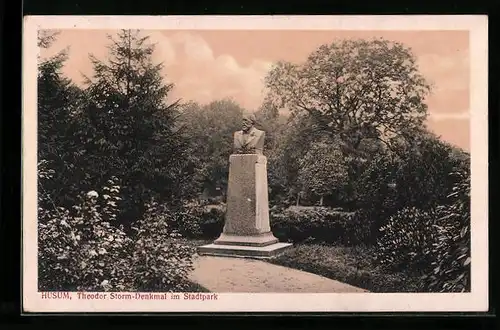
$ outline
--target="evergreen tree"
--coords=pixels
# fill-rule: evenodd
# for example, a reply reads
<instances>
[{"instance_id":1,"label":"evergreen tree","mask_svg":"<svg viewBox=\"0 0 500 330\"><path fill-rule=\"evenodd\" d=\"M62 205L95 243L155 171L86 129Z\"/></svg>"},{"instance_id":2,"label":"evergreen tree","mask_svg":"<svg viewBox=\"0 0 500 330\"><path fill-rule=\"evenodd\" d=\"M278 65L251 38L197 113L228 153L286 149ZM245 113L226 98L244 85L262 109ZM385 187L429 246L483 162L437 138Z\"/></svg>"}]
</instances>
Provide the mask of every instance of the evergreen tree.
<instances>
[{"instance_id":1,"label":"evergreen tree","mask_svg":"<svg viewBox=\"0 0 500 330\"><path fill-rule=\"evenodd\" d=\"M38 157L53 173L53 179L48 182L42 180L40 189L45 189L50 196L53 202L66 204L72 200L74 184L75 154L77 148L73 140L73 118L78 109L81 91L68 79L62 76L61 70L67 57L68 50L66 49L47 59L39 59L38 72L38 148ZM38 38L38 45L42 48L49 48L55 40L57 33L42 30Z\"/></svg>"},{"instance_id":2,"label":"evergreen tree","mask_svg":"<svg viewBox=\"0 0 500 330\"><path fill-rule=\"evenodd\" d=\"M140 31L122 30L114 37L110 35L109 56L106 62L90 56L95 71L92 78L87 78L86 99L82 121L87 130L80 137L86 158L84 183L88 185L102 184L112 176L121 178L125 212L124 218L131 220L139 218L144 211L144 203L153 196L173 205L190 196L193 190L191 176L195 169L195 161L189 149L189 144L176 130L175 121L178 115L178 102L167 103L167 98L174 85L166 84L161 73L162 64L154 64L151 57L155 46L148 43L148 37L141 37Z\"/></svg>"}]
</instances>

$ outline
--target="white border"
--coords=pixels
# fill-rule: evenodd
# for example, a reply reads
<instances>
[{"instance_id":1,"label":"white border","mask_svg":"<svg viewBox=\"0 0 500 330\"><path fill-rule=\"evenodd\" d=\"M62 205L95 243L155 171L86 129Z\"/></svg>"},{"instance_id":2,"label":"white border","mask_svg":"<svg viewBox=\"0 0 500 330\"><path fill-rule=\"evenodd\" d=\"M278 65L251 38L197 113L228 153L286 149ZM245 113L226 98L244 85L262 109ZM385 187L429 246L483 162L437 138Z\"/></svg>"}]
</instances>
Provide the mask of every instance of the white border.
<instances>
[{"instance_id":1,"label":"white border","mask_svg":"<svg viewBox=\"0 0 500 330\"><path fill-rule=\"evenodd\" d=\"M388 312L488 311L488 140L487 131L488 91L487 16L446 15L418 16L393 15L387 16L163 16L26 16L24 23L23 56L23 86L22 151L23 219L22 223L23 237L23 307L25 312L215 312ZM74 293L71 300L42 300L37 290L37 127L37 57L38 49L36 42L38 29L119 29L123 28L197 30L241 30L245 29L258 30L420 30L468 30L470 34L470 74L471 94L470 133L472 184L472 240L472 292L460 294L435 293L429 294L401 293L291 294L250 294L232 293L220 294L217 301L161 300L151 301L111 300L79 300Z\"/></svg>"}]
</instances>

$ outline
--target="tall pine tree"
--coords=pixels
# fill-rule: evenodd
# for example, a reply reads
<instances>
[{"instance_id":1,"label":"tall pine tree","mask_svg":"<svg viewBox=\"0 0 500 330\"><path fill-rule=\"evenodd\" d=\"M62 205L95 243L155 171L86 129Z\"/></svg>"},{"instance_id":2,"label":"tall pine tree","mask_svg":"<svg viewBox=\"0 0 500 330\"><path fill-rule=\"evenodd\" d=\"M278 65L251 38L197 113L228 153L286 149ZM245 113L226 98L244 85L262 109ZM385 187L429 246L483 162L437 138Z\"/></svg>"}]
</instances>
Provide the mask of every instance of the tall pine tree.
<instances>
[{"instance_id":1,"label":"tall pine tree","mask_svg":"<svg viewBox=\"0 0 500 330\"><path fill-rule=\"evenodd\" d=\"M74 142L74 117L79 107L81 96L81 90L68 79L62 75L61 70L68 55L67 48L51 57L43 59L39 58L38 71L38 110L38 157L40 162L44 162L47 167L53 171L53 179L48 181L42 180L40 188L50 195L52 202L58 205L67 205L72 203L77 192L78 184L74 181L75 159L79 147ZM48 49L56 39L57 33L49 31L41 31L38 37L38 47Z\"/></svg>"},{"instance_id":2,"label":"tall pine tree","mask_svg":"<svg viewBox=\"0 0 500 330\"><path fill-rule=\"evenodd\" d=\"M175 122L178 115L178 102L168 103L168 96L175 85L166 83L161 72L163 64L154 64L152 60L154 45L150 44L147 36L141 36L140 31L122 30L114 37L110 35L109 56L105 62L91 56L94 71L93 78L87 78L86 103L82 119L87 130L80 138L86 157L84 183L88 185L101 185L112 176L116 176L121 181L124 201L123 207L125 211L121 218L125 224L139 218L144 211L144 203L153 197L174 205L183 199L189 197L194 190L191 176L194 172L196 163L189 148L189 142L176 132Z\"/></svg>"}]
</instances>

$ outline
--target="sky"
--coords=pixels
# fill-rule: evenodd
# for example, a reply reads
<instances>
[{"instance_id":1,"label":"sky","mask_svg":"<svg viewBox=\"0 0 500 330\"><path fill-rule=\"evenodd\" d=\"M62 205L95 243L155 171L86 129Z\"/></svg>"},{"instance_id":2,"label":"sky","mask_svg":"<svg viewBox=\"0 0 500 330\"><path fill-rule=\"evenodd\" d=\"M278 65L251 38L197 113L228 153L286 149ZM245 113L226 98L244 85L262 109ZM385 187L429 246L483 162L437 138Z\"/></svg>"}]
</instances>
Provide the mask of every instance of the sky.
<instances>
[{"instance_id":1,"label":"sky","mask_svg":"<svg viewBox=\"0 0 500 330\"><path fill-rule=\"evenodd\" d=\"M258 108L264 96L264 77L274 62L281 60L297 63L305 61L308 55L321 45L345 38L359 38L370 39L382 37L389 40L400 42L411 48L416 57L420 71L433 86L432 94L426 99L430 115L426 125L444 140L469 151L469 113L470 107L469 92L469 31L351 31L325 30L319 31L291 30L145 30L141 33L149 36L151 41L156 44L153 62L164 64L163 74L167 82L176 84L172 93L172 99L192 100L201 103L207 103L215 99L232 98L245 108L253 112ZM82 74L92 75L89 53L104 61L107 56L109 41L106 36L116 34L117 30L63 29L50 49L41 51L41 58L49 56L69 46L69 56L62 73L79 85L83 82Z\"/></svg>"}]
</instances>

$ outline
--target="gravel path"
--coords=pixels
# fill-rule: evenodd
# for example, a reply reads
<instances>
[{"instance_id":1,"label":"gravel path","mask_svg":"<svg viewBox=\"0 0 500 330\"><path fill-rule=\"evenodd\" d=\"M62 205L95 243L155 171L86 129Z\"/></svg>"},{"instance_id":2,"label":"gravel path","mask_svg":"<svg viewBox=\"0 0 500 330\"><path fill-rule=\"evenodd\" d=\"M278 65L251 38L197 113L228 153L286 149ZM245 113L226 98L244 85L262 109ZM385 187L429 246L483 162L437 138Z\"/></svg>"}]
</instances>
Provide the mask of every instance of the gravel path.
<instances>
[{"instance_id":1,"label":"gravel path","mask_svg":"<svg viewBox=\"0 0 500 330\"><path fill-rule=\"evenodd\" d=\"M367 291L344 283L306 272L272 264L259 260L239 258L206 256L197 256L194 262L195 267L194 271L190 274L190 279L211 291L220 293L227 292L238 293L236 292L268 293L272 292L276 293L280 292L301 293L335 293L358 292L367 292Z\"/></svg>"}]
</instances>

